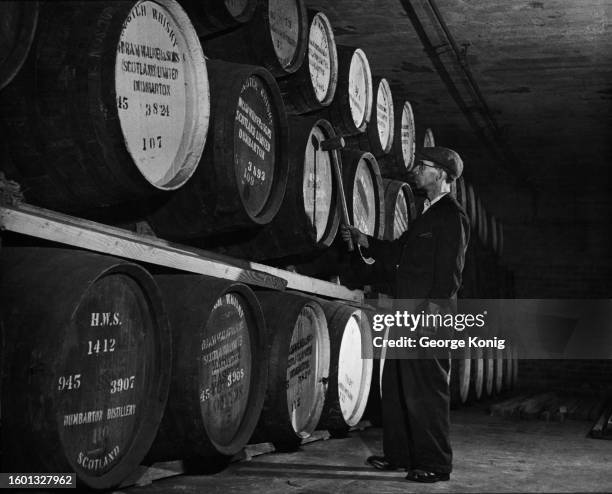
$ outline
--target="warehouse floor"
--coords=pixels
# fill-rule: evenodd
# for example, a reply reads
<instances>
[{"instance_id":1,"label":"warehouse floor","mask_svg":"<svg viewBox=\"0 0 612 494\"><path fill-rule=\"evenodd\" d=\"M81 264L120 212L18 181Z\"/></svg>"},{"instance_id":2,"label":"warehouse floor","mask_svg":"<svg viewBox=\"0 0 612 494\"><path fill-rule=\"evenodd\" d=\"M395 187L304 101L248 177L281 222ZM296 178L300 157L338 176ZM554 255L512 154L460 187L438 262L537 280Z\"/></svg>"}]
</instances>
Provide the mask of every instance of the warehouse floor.
<instances>
[{"instance_id":1,"label":"warehouse floor","mask_svg":"<svg viewBox=\"0 0 612 494\"><path fill-rule=\"evenodd\" d=\"M300 452L289 454L269 454L258 456L252 460L236 463L221 473L209 476L180 476L154 482L147 486L124 489L120 492L133 494L182 492L180 493L352 493L449 492L545 492L612 492L612 441L589 439L585 437L590 427L590 423L577 421L555 422L521 421L489 416L481 409L467 409L453 412L452 440L455 458L451 481L431 485L417 484L404 480L401 472L388 473L375 471L364 464L365 457L381 452L381 430L374 428L352 433L348 439L334 439L306 444Z\"/></svg>"}]
</instances>

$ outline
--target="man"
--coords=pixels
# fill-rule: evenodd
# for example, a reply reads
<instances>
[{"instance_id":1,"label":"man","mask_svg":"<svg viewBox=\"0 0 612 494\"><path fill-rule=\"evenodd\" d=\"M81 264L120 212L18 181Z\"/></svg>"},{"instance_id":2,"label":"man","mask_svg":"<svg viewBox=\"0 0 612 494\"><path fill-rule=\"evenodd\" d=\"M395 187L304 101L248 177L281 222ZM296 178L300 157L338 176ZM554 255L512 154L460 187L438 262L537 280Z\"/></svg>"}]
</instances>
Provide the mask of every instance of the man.
<instances>
[{"instance_id":1,"label":"man","mask_svg":"<svg viewBox=\"0 0 612 494\"><path fill-rule=\"evenodd\" d=\"M368 249L394 281L394 295L396 299L423 299L426 312L456 312L456 295L460 286L465 253L469 239L469 223L465 211L449 193L451 185L462 174L463 162L457 153L444 147L425 148L417 154L417 161L413 170L416 187L425 191L427 196L422 213L398 240L385 241L369 238L354 227L342 227L342 238L351 240ZM449 437L449 409L450 399L449 382L450 362L448 358L418 359L386 359L382 380L383 456L371 456L366 460L370 465L382 470L406 469L408 473L406 479L419 482L433 482L449 480L452 467L452 453Z\"/></svg>"}]
</instances>

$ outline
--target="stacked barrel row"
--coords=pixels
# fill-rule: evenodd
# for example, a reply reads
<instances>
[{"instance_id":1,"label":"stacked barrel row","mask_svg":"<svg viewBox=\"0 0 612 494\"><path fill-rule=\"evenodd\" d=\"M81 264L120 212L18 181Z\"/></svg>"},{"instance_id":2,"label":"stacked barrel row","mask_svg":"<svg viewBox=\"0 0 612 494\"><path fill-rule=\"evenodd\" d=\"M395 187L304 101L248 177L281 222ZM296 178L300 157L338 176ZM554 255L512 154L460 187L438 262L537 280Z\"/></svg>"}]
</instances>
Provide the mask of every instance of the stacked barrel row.
<instances>
[{"instance_id":1,"label":"stacked barrel row","mask_svg":"<svg viewBox=\"0 0 612 494\"><path fill-rule=\"evenodd\" d=\"M459 293L459 299L483 299L483 306L487 306L487 332L476 335L481 337L505 339L507 343L503 350L486 348L466 353L465 358L454 360L451 380L452 404L456 406L509 391L516 386L518 375L518 347L512 344L515 333L511 325L511 320L504 312L503 299L515 298L511 272L501 264L501 258L503 246L503 225L493 217L487 214L481 199L477 197L473 186L462 179L458 179L456 189L456 198L464 208L470 220L471 238L466 254L462 286Z\"/></svg>"},{"instance_id":2,"label":"stacked barrel row","mask_svg":"<svg viewBox=\"0 0 612 494\"><path fill-rule=\"evenodd\" d=\"M273 259L329 248L338 230L339 187L333 167L341 167L351 222L382 238L386 223L381 174L404 181L414 158L414 121L410 104L393 96L386 79L372 78L366 54L359 48L336 45L331 24L323 12L307 11L300 0L214 1L204 8L199 1L160 1L77 3L7 2L0 59L3 76L0 97L2 131L9 137L2 146L1 171L20 184L29 203L88 218L127 225L146 219L159 236L260 259Z\"/></svg>"},{"instance_id":3,"label":"stacked barrel row","mask_svg":"<svg viewBox=\"0 0 612 494\"><path fill-rule=\"evenodd\" d=\"M252 289L241 283L197 275L149 271L138 265L115 258L86 252L46 247L7 247L0 250L0 304L5 338L2 365L3 468L9 471L76 471L79 483L98 490L113 487L130 475L141 462L183 459L190 470L208 471L227 461L249 442L272 442L280 450L294 450L319 427L341 435L361 420L368 398L373 365L370 323L362 310L345 304L304 295Z\"/></svg>"}]
</instances>

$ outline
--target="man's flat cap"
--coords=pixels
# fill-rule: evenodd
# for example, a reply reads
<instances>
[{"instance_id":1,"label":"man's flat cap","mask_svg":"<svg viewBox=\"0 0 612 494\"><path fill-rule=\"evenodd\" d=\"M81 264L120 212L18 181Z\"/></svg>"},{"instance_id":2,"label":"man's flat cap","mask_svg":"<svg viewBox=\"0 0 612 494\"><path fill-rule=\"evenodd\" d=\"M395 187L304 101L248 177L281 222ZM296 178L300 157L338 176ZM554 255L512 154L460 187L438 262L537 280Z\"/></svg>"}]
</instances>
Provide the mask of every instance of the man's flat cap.
<instances>
[{"instance_id":1,"label":"man's flat cap","mask_svg":"<svg viewBox=\"0 0 612 494\"><path fill-rule=\"evenodd\" d=\"M463 169L463 163L459 154L452 150L441 146L434 147L425 147L416 152L416 158L420 160L427 160L433 162L434 164L447 171L447 173L451 178L456 179L461 176Z\"/></svg>"}]
</instances>

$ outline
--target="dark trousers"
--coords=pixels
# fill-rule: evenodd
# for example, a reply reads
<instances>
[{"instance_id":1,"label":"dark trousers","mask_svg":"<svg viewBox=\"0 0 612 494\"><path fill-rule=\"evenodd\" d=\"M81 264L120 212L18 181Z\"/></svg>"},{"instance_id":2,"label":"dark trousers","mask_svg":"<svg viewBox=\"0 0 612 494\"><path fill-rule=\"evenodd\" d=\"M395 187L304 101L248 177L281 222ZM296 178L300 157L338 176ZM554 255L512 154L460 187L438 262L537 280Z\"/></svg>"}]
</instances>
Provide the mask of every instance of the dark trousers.
<instances>
[{"instance_id":1,"label":"dark trousers","mask_svg":"<svg viewBox=\"0 0 612 494\"><path fill-rule=\"evenodd\" d=\"M450 473L452 469L452 451L449 438L450 419L449 415L450 395L448 379L450 368L450 359L393 359L385 361L382 383L383 452L388 461L401 467L444 473Z\"/></svg>"}]
</instances>

